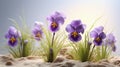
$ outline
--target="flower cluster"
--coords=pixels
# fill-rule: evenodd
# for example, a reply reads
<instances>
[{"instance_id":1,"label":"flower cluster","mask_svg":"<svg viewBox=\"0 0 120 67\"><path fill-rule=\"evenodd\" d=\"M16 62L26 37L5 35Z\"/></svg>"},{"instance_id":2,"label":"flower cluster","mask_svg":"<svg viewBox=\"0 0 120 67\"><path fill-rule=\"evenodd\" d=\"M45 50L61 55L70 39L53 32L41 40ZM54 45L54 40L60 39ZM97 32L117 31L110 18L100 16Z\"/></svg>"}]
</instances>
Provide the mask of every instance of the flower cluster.
<instances>
[{"instance_id":1,"label":"flower cluster","mask_svg":"<svg viewBox=\"0 0 120 67\"><path fill-rule=\"evenodd\" d=\"M78 59L84 62L84 61L88 61L91 60L91 57L96 56L97 59L94 59L94 61L100 60L103 59L108 58L109 53L110 54L108 50L106 49L108 49L108 45L112 47L112 51L115 51L116 49L115 43L116 41L115 36L114 38L113 34L108 34L107 36L103 30L104 30L104 27L102 26L97 27L90 32L86 32L85 35L85 40L82 41L84 41L83 43L78 41L82 40L81 32L83 35L84 33L86 25L85 27L84 23L83 25L80 20L73 20L70 25L69 23L66 28L66 30L69 34L68 37L72 42L76 42L78 44L73 43L72 43L74 50L75 51L71 51L76 54L70 54L76 59ZM91 40L89 39L93 40L92 42L88 41ZM75 47L73 44L77 45ZM88 35L90 35L90 38L89 37ZM99 51L98 49L99 47ZM95 56L94 54L95 52ZM91 46L92 45L94 46ZM101 53L98 53L99 52Z\"/></svg>"},{"instance_id":2,"label":"flower cluster","mask_svg":"<svg viewBox=\"0 0 120 67\"><path fill-rule=\"evenodd\" d=\"M66 39L64 39L61 41L58 36L55 36L60 29L60 26L64 24L66 18L64 14L60 12L54 12L54 13L47 17L47 19L49 26L50 32L48 31L46 32L44 28L43 24L39 23L40 22L35 22L32 31L32 36L28 34L31 34L29 33L24 33L24 31L19 32L16 28L11 26L8 30L8 31L5 36L6 39L8 39L8 44L10 47L14 47L18 45L18 51L14 52L17 49L14 50L10 48L13 52L12 54L15 56L17 55L15 53L19 52L20 57L25 57L29 55L29 50L31 51L31 46L33 41L32 40L33 38L38 41L39 41L42 48L40 47L42 51L41 53L45 53L42 55L46 55L48 63L49 62L53 62L56 58L57 55L62 47L61 45L64 45L64 41L66 41ZM90 29L89 31L85 31L86 25L80 20L74 20L70 22L71 23L67 25L65 29L68 34L68 38L70 41L70 45L72 41L73 50L71 51L75 51L73 55L78 59L82 61L87 61L91 60L91 58L100 56L99 57L104 59L109 53L107 52L107 48L108 46L112 47L112 51L116 51L116 47L115 44L116 40L114 35L112 33L106 34L104 31L104 27L102 26L97 27L92 30ZM30 44L31 45L26 45L26 44ZM52 31L52 35L51 33ZM45 39L44 37L45 35ZM83 37L84 35L84 39ZM29 47L30 49L28 49ZM73 45L74 44L76 45Z\"/></svg>"},{"instance_id":3,"label":"flower cluster","mask_svg":"<svg viewBox=\"0 0 120 67\"><path fill-rule=\"evenodd\" d=\"M5 33L5 38L8 39L8 43L9 47L8 45L8 50L10 53L14 58L25 57L31 55L32 51L32 41L33 43L32 39L29 38L31 38L29 34L31 33L28 32L28 28L27 31L24 27L24 26L20 28L21 27L17 26L13 27L14 26L10 26L6 34ZM14 28L16 27L17 27L18 28Z\"/></svg>"}]
</instances>

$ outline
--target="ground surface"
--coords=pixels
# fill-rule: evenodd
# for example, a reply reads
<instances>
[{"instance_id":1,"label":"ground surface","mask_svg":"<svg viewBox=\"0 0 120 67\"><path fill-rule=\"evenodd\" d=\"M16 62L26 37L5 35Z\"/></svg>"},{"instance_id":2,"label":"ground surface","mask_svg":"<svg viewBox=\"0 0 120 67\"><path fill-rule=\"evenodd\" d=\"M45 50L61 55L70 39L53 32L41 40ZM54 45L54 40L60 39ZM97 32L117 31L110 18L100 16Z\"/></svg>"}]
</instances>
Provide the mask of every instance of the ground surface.
<instances>
[{"instance_id":1,"label":"ground surface","mask_svg":"<svg viewBox=\"0 0 120 67\"><path fill-rule=\"evenodd\" d=\"M0 58L0 67L120 67L120 57L114 57L109 60L102 60L98 62L95 63L91 62L82 62L73 60L69 60L61 57L59 56L55 62L51 63L44 62L43 59L40 58L36 56L32 57L34 56L28 57L23 57L25 58L21 57L23 58L14 59L9 56L5 56L1 55Z\"/></svg>"}]
</instances>

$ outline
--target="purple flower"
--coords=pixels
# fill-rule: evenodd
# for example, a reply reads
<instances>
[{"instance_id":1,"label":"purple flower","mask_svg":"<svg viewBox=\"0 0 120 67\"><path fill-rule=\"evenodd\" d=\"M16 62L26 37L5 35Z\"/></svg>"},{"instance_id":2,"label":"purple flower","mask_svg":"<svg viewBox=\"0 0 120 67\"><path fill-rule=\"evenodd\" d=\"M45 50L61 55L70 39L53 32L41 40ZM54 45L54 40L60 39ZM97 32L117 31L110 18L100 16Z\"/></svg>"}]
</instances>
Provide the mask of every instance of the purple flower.
<instances>
[{"instance_id":1,"label":"purple flower","mask_svg":"<svg viewBox=\"0 0 120 67\"><path fill-rule=\"evenodd\" d=\"M18 32L16 28L11 26L8 30L7 34L5 36L6 39L8 39L8 45L12 46L12 47L16 46L18 42L18 38L21 36L20 33L21 32Z\"/></svg>"},{"instance_id":2,"label":"purple flower","mask_svg":"<svg viewBox=\"0 0 120 67\"><path fill-rule=\"evenodd\" d=\"M104 44L112 45L110 44L115 44L116 40L114 35L111 33L109 34L108 34L105 41L106 43Z\"/></svg>"},{"instance_id":3,"label":"purple flower","mask_svg":"<svg viewBox=\"0 0 120 67\"><path fill-rule=\"evenodd\" d=\"M60 12L56 12L54 13L48 17L47 16L47 20L50 22L50 26L49 26L51 31L54 32L58 31L60 27L60 24L63 24L65 20L65 16L61 13Z\"/></svg>"},{"instance_id":4,"label":"purple flower","mask_svg":"<svg viewBox=\"0 0 120 67\"><path fill-rule=\"evenodd\" d=\"M84 33L85 25L82 24L80 20L74 20L70 23L72 24L67 25L66 30L69 34L69 39L74 42L77 42L81 40L82 38L80 34L81 32L83 34Z\"/></svg>"},{"instance_id":5,"label":"purple flower","mask_svg":"<svg viewBox=\"0 0 120 67\"><path fill-rule=\"evenodd\" d=\"M42 37L43 36L43 32L41 26L41 24L37 22L36 24L36 21L33 29L32 32L35 39L39 41Z\"/></svg>"},{"instance_id":6,"label":"purple flower","mask_svg":"<svg viewBox=\"0 0 120 67\"><path fill-rule=\"evenodd\" d=\"M93 41L96 46L100 46L102 44L103 40L106 36L104 32L103 31L104 27L103 29L103 26L101 26L94 29L94 30L90 32L90 36L95 39L93 40L95 41Z\"/></svg>"},{"instance_id":7,"label":"purple flower","mask_svg":"<svg viewBox=\"0 0 120 67\"><path fill-rule=\"evenodd\" d=\"M111 46L113 51L117 50L116 49L115 43L116 41L115 36L111 33L109 34L108 34L105 41L105 45L110 45Z\"/></svg>"}]
</instances>

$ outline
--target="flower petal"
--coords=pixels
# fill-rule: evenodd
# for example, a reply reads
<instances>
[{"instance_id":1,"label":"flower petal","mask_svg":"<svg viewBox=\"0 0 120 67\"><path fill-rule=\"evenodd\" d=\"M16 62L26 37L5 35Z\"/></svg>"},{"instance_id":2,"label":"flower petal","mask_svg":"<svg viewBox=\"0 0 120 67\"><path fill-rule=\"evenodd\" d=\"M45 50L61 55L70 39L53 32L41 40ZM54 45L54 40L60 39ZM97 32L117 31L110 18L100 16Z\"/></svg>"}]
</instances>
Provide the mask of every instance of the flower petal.
<instances>
[{"instance_id":1,"label":"flower petal","mask_svg":"<svg viewBox=\"0 0 120 67\"><path fill-rule=\"evenodd\" d=\"M55 22L63 24L65 21L63 17L56 17Z\"/></svg>"},{"instance_id":2,"label":"flower petal","mask_svg":"<svg viewBox=\"0 0 120 67\"><path fill-rule=\"evenodd\" d=\"M53 27L51 22L50 27L50 31L55 32L57 32L60 28L58 23L57 26Z\"/></svg>"},{"instance_id":3,"label":"flower petal","mask_svg":"<svg viewBox=\"0 0 120 67\"><path fill-rule=\"evenodd\" d=\"M11 37L8 32L6 35L5 33L5 37L6 39Z\"/></svg>"},{"instance_id":4,"label":"flower petal","mask_svg":"<svg viewBox=\"0 0 120 67\"><path fill-rule=\"evenodd\" d=\"M104 32L102 32L99 34L100 38L104 39L106 36Z\"/></svg>"},{"instance_id":5,"label":"flower petal","mask_svg":"<svg viewBox=\"0 0 120 67\"><path fill-rule=\"evenodd\" d=\"M91 31L90 33L90 37L94 38L98 37L98 33L95 31Z\"/></svg>"},{"instance_id":6,"label":"flower petal","mask_svg":"<svg viewBox=\"0 0 120 67\"><path fill-rule=\"evenodd\" d=\"M68 24L66 28L66 31L70 33L76 30L70 25L72 24Z\"/></svg>"},{"instance_id":7,"label":"flower petal","mask_svg":"<svg viewBox=\"0 0 120 67\"><path fill-rule=\"evenodd\" d=\"M34 27L32 31L33 34L37 34L37 32L41 30L39 27Z\"/></svg>"},{"instance_id":8,"label":"flower petal","mask_svg":"<svg viewBox=\"0 0 120 67\"><path fill-rule=\"evenodd\" d=\"M59 23L63 24L65 20L64 19L66 18L63 13L59 12L55 11L57 12L55 12L48 17L47 18L48 21L52 23L53 22L55 22L59 24Z\"/></svg>"},{"instance_id":9,"label":"flower petal","mask_svg":"<svg viewBox=\"0 0 120 67\"><path fill-rule=\"evenodd\" d=\"M103 32L104 27L102 26L98 26L100 27L95 28L95 30L99 35L102 31Z\"/></svg>"},{"instance_id":10,"label":"flower petal","mask_svg":"<svg viewBox=\"0 0 120 67\"><path fill-rule=\"evenodd\" d=\"M79 25L76 29L76 30L79 34L81 31L82 35L84 33L84 29L83 25Z\"/></svg>"},{"instance_id":11,"label":"flower petal","mask_svg":"<svg viewBox=\"0 0 120 67\"><path fill-rule=\"evenodd\" d=\"M101 46L102 44L102 38L100 41L96 41L94 38L94 41L93 41L96 46Z\"/></svg>"},{"instance_id":12,"label":"flower petal","mask_svg":"<svg viewBox=\"0 0 120 67\"><path fill-rule=\"evenodd\" d=\"M16 40L15 42L11 42L9 39L8 44L9 46L14 47L17 45L18 41Z\"/></svg>"},{"instance_id":13,"label":"flower petal","mask_svg":"<svg viewBox=\"0 0 120 67\"><path fill-rule=\"evenodd\" d=\"M69 35L69 39L74 42L77 42L81 40L82 38L80 34L79 33L76 37L72 36L71 32Z\"/></svg>"},{"instance_id":14,"label":"flower petal","mask_svg":"<svg viewBox=\"0 0 120 67\"><path fill-rule=\"evenodd\" d=\"M16 34L17 31L15 27L11 26L8 31L9 34L12 35Z\"/></svg>"},{"instance_id":15,"label":"flower petal","mask_svg":"<svg viewBox=\"0 0 120 67\"><path fill-rule=\"evenodd\" d=\"M110 41L112 41L114 44L116 41L115 36L111 33L109 34L108 34L106 38Z\"/></svg>"},{"instance_id":16,"label":"flower petal","mask_svg":"<svg viewBox=\"0 0 120 67\"><path fill-rule=\"evenodd\" d=\"M47 19L50 23L54 21L54 18L52 16L48 16Z\"/></svg>"},{"instance_id":17,"label":"flower petal","mask_svg":"<svg viewBox=\"0 0 120 67\"><path fill-rule=\"evenodd\" d=\"M36 26L41 28L43 25L43 23L41 22L35 21L34 25L36 28Z\"/></svg>"},{"instance_id":18,"label":"flower petal","mask_svg":"<svg viewBox=\"0 0 120 67\"><path fill-rule=\"evenodd\" d=\"M9 38L8 39L12 37L13 36L16 38L21 37L21 35L20 31L16 31L18 30L14 27L13 26L9 27L8 31L5 35L5 38Z\"/></svg>"},{"instance_id":19,"label":"flower petal","mask_svg":"<svg viewBox=\"0 0 120 67\"><path fill-rule=\"evenodd\" d=\"M75 28L81 25L81 20L73 20L71 23L71 25Z\"/></svg>"}]
</instances>

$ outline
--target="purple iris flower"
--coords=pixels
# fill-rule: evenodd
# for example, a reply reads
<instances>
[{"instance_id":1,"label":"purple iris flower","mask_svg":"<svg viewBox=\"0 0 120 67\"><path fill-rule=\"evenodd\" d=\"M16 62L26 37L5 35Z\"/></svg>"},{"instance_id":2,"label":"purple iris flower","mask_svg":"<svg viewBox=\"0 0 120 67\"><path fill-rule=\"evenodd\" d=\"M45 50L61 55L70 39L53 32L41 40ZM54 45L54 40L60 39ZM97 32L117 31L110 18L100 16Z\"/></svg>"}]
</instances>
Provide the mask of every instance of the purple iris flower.
<instances>
[{"instance_id":1,"label":"purple iris flower","mask_svg":"<svg viewBox=\"0 0 120 67\"><path fill-rule=\"evenodd\" d=\"M103 31L104 27L102 26L95 28L94 30L90 32L90 36L95 39L93 40L95 41L93 41L96 46L100 46L102 44L103 40L106 36L106 35Z\"/></svg>"},{"instance_id":2,"label":"purple iris flower","mask_svg":"<svg viewBox=\"0 0 120 67\"><path fill-rule=\"evenodd\" d=\"M41 26L41 24L37 22L35 22L34 27L32 31L34 38L39 41L39 39L40 41L43 35L43 32Z\"/></svg>"},{"instance_id":3,"label":"purple iris flower","mask_svg":"<svg viewBox=\"0 0 120 67\"><path fill-rule=\"evenodd\" d=\"M18 32L16 28L11 26L8 30L8 31L5 36L6 39L8 39L8 45L12 46L12 47L16 46L18 42L18 38L21 36L20 33L21 32Z\"/></svg>"},{"instance_id":4,"label":"purple iris flower","mask_svg":"<svg viewBox=\"0 0 120 67\"><path fill-rule=\"evenodd\" d=\"M74 42L77 42L81 40L82 38L83 37L79 34L82 33L83 34L84 33L85 25L81 23L81 20L73 20L70 25L69 23L66 28L66 30L69 34L69 39Z\"/></svg>"},{"instance_id":5,"label":"purple iris flower","mask_svg":"<svg viewBox=\"0 0 120 67\"><path fill-rule=\"evenodd\" d=\"M116 47L115 44L116 40L114 35L111 33L107 35L105 42L106 45L110 45L111 46L113 51L116 51Z\"/></svg>"},{"instance_id":6,"label":"purple iris flower","mask_svg":"<svg viewBox=\"0 0 120 67\"><path fill-rule=\"evenodd\" d=\"M54 32L58 31L60 27L60 24L63 24L65 22L65 18L66 18L62 13L58 12L54 12L53 14L48 17L47 16L47 20L50 22L50 26L49 26L51 31Z\"/></svg>"}]
</instances>

